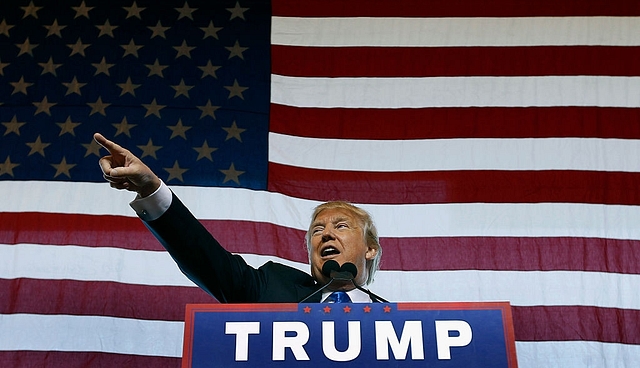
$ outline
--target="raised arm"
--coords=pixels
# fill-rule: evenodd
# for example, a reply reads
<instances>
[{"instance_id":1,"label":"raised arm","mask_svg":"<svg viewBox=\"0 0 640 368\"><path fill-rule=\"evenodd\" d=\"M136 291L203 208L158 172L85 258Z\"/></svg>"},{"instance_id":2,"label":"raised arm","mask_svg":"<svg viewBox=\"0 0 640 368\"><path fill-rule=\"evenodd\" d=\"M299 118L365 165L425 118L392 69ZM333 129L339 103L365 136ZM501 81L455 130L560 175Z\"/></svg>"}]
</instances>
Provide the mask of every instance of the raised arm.
<instances>
[{"instance_id":1,"label":"raised arm","mask_svg":"<svg viewBox=\"0 0 640 368\"><path fill-rule=\"evenodd\" d=\"M170 204L158 218L150 219L140 215L143 221L174 259L184 274L203 289L222 302L254 302L260 300L266 281L265 274L247 265L243 259L226 251L167 187L155 192L163 184L149 167L128 150L96 133L93 138L108 151L109 155L102 157L99 162L103 175L113 188L137 192L142 197L131 203L138 214L144 213L145 204L155 203L152 207L157 208L158 201L168 193Z\"/></svg>"}]
</instances>

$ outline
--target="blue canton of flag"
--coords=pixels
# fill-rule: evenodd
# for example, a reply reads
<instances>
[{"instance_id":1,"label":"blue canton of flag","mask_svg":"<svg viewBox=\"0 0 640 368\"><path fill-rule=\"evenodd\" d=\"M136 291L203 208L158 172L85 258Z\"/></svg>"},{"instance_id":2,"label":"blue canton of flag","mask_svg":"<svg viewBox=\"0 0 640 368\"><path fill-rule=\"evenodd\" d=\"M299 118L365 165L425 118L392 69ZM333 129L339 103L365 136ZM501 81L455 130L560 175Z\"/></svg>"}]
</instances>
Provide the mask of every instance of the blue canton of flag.
<instances>
[{"instance_id":1,"label":"blue canton of flag","mask_svg":"<svg viewBox=\"0 0 640 368\"><path fill-rule=\"evenodd\" d=\"M103 181L96 159L106 153L92 139L92 132L100 132L132 151L170 185L233 186L260 189L266 188L269 97L269 46L270 6L263 2L209 1L111 1L108 6L92 1L74 1L48 2L11 0L0 3L0 180Z\"/></svg>"}]
</instances>

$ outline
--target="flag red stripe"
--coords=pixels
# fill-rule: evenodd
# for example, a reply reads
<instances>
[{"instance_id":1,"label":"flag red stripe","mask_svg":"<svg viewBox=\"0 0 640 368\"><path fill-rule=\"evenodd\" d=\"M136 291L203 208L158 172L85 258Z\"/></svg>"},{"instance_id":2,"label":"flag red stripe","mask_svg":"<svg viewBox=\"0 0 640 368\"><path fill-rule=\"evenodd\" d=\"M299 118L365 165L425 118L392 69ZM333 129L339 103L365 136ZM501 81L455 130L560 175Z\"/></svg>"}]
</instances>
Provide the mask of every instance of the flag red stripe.
<instances>
[{"instance_id":1,"label":"flag red stripe","mask_svg":"<svg viewBox=\"0 0 640 368\"><path fill-rule=\"evenodd\" d=\"M610 308L600 308L573 306L544 306L522 307L513 306L512 311L516 341L564 341L581 340L633 344L640 344L640 311Z\"/></svg>"},{"instance_id":2,"label":"flag red stripe","mask_svg":"<svg viewBox=\"0 0 640 368\"><path fill-rule=\"evenodd\" d=\"M189 303L216 303L215 299L197 287L154 286L136 285L112 282L97 282L66 280L47 280L22 278L12 280L0 279L0 314L14 314L18 313L37 314L98 315L115 317L151 320L183 321L185 316L185 305ZM117 298L104 298L109 295L117 295Z\"/></svg>"},{"instance_id":3,"label":"flag red stripe","mask_svg":"<svg viewBox=\"0 0 640 368\"><path fill-rule=\"evenodd\" d=\"M608 272L628 274L640 274L640 241L592 238L566 237L464 237L396 238L382 237L381 244L386 248L393 249L392 256L385 256L381 265L383 270L402 270L409 271L432 270L508 270L515 271L558 270ZM308 257L304 244L304 231L284 227L266 223L204 220L203 224L229 250L237 253L258 254L279 257L301 263L308 263ZM35 243L28 232L22 233L17 229L10 229L0 216L0 244ZM139 228L134 231L127 231L127 239L121 239L123 246L144 243L143 239L148 240L148 230ZM71 244L92 246L91 242L84 245L82 237L63 237L64 243L58 243L61 238L52 233L49 241L42 244ZM52 217L61 216L55 214L15 214L25 222L29 221L47 223ZM109 220L119 221L115 216L102 219L90 216L96 222L92 225L111 227ZM81 215L65 215L69 221L79 220L89 224ZM152 240L152 247L161 247L156 240ZM49 233L45 231L40 237Z\"/></svg>"},{"instance_id":4,"label":"flag red stripe","mask_svg":"<svg viewBox=\"0 0 640 368\"><path fill-rule=\"evenodd\" d=\"M640 76L640 54L637 48L629 47L591 47L581 46L567 47L406 47L301 47L272 45L272 73L281 75L305 77L384 77L483 76L526 76L573 75ZM376 60L376 63L363 63L362 60Z\"/></svg>"},{"instance_id":5,"label":"flag red stripe","mask_svg":"<svg viewBox=\"0 0 640 368\"><path fill-rule=\"evenodd\" d=\"M179 368L181 365L181 358L143 356L93 352L87 352L31 351L0 351L0 360L4 367L8 367L35 368L39 367L56 368L102 368L125 367L159 367L168 368L172 367Z\"/></svg>"},{"instance_id":6,"label":"flag red stripe","mask_svg":"<svg viewBox=\"0 0 640 368\"><path fill-rule=\"evenodd\" d=\"M124 249L147 250L154 250L159 251L164 249L139 218L108 215L98 215L49 213L29 212L0 212L0 243L9 244L29 243L38 244L72 245L116 247Z\"/></svg>"},{"instance_id":7,"label":"flag red stripe","mask_svg":"<svg viewBox=\"0 0 640 368\"><path fill-rule=\"evenodd\" d=\"M294 197L323 201L328 200L343 199L358 203L396 204L445 203L533 203L548 202L639 205L640 201L640 173L634 172L556 171L439 171L413 172L364 172L310 169L272 163L269 163L269 190ZM541 190L541 188L553 188L553 190Z\"/></svg>"},{"instance_id":8,"label":"flag red stripe","mask_svg":"<svg viewBox=\"0 0 640 368\"><path fill-rule=\"evenodd\" d=\"M345 139L378 139L382 140L468 138L534 138L557 137L589 137L635 139L640 139L640 109L587 107L501 108L437 108L393 109L303 108L272 104L270 131L294 136Z\"/></svg>"},{"instance_id":9,"label":"flag red stripe","mask_svg":"<svg viewBox=\"0 0 640 368\"><path fill-rule=\"evenodd\" d=\"M559 237L434 237L432 238L383 238L380 243L387 249L392 249L394 257L383 257L381 265L382 269L411 271L430 270L500 270L523 271L549 271L556 270L606 272L630 274L640 274L640 241L591 238Z\"/></svg>"},{"instance_id":10,"label":"flag red stripe","mask_svg":"<svg viewBox=\"0 0 640 368\"><path fill-rule=\"evenodd\" d=\"M157 251L165 251L162 246L139 219L119 216L101 216L74 214L27 212L14 213L10 212L0 212L0 244L32 244L75 245L91 247L117 247L123 249ZM201 221L217 239L231 251L275 256L300 262L308 262L308 257L304 243L304 232L276 225L246 221L205 220ZM286 240L290 241L285 247Z\"/></svg>"},{"instance_id":11,"label":"flag red stripe","mask_svg":"<svg viewBox=\"0 0 640 368\"><path fill-rule=\"evenodd\" d=\"M274 16L343 17L455 17L508 17L541 16L629 16L640 14L640 4L630 1L592 2L581 0L572 0L562 1L546 0L527 3L525 7L522 2L499 0L493 0L478 2L459 0L436 2L420 0L406 0L396 1L391 4L386 0L358 1L326 0L310 0L306 1L288 0L280 0L272 3L272 12Z\"/></svg>"},{"instance_id":12,"label":"flag red stripe","mask_svg":"<svg viewBox=\"0 0 640 368\"><path fill-rule=\"evenodd\" d=\"M145 287L124 284L66 281L23 280L0 280L0 287L4 290L15 291L18 287L22 292L18 298L1 299L0 313L5 314L17 313L95 315L153 320L183 321L186 303L215 303L214 299L197 288ZM516 337L518 341L550 341L583 340L640 344L640 311L583 306L535 306L531 307L513 307L513 314ZM549 325L562 325L562 321L575 328L558 329L548 328ZM104 295L120 295L117 300L104 299ZM39 300L28 295L39 295ZM43 304L41 300L49 300Z\"/></svg>"}]
</instances>

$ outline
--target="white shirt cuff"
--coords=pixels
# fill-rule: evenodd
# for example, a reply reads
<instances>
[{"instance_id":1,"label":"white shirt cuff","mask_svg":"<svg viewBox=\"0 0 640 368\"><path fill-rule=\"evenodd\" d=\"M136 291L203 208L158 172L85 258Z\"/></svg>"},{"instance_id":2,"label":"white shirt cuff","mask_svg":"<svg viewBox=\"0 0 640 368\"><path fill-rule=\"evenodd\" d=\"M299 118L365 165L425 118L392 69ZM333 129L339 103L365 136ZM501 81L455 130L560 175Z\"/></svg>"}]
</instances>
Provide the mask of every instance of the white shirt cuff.
<instances>
[{"instance_id":1,"label":"white shirt cuff","mask_svg":"<svg viewBox=\"0 0 640 368\"><path fill-rule=\"evenodd\" d=\"M152 221L158 219L161 215L165 213L170 206L172 201L172 193L163 181L162 181L160 187L152 194L146 197L142 198L138 195L130 204L130 205L141 219L145 221Z\"/></svg>"}]
</instances>

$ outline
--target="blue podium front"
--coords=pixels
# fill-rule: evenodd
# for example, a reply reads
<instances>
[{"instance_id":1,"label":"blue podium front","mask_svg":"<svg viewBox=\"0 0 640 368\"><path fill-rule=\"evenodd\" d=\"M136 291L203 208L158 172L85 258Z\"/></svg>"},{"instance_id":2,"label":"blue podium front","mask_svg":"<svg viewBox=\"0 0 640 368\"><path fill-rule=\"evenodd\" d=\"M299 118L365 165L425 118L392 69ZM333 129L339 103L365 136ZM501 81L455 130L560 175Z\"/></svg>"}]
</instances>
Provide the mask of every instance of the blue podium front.
<instances>
[{"instance_id":1,"label":"blue podium front","mask_svg":"<svg viewBox=\"0 0 640 368\"><path fill-rule=\"evenodd\" d=\"M517 368L514 336L510 305L506 302L485 303L419 303L277 304L193 304L187 305L182 367L329 367L343 366L369 367L454 367Z\"/></svg>"}]
</instances>

